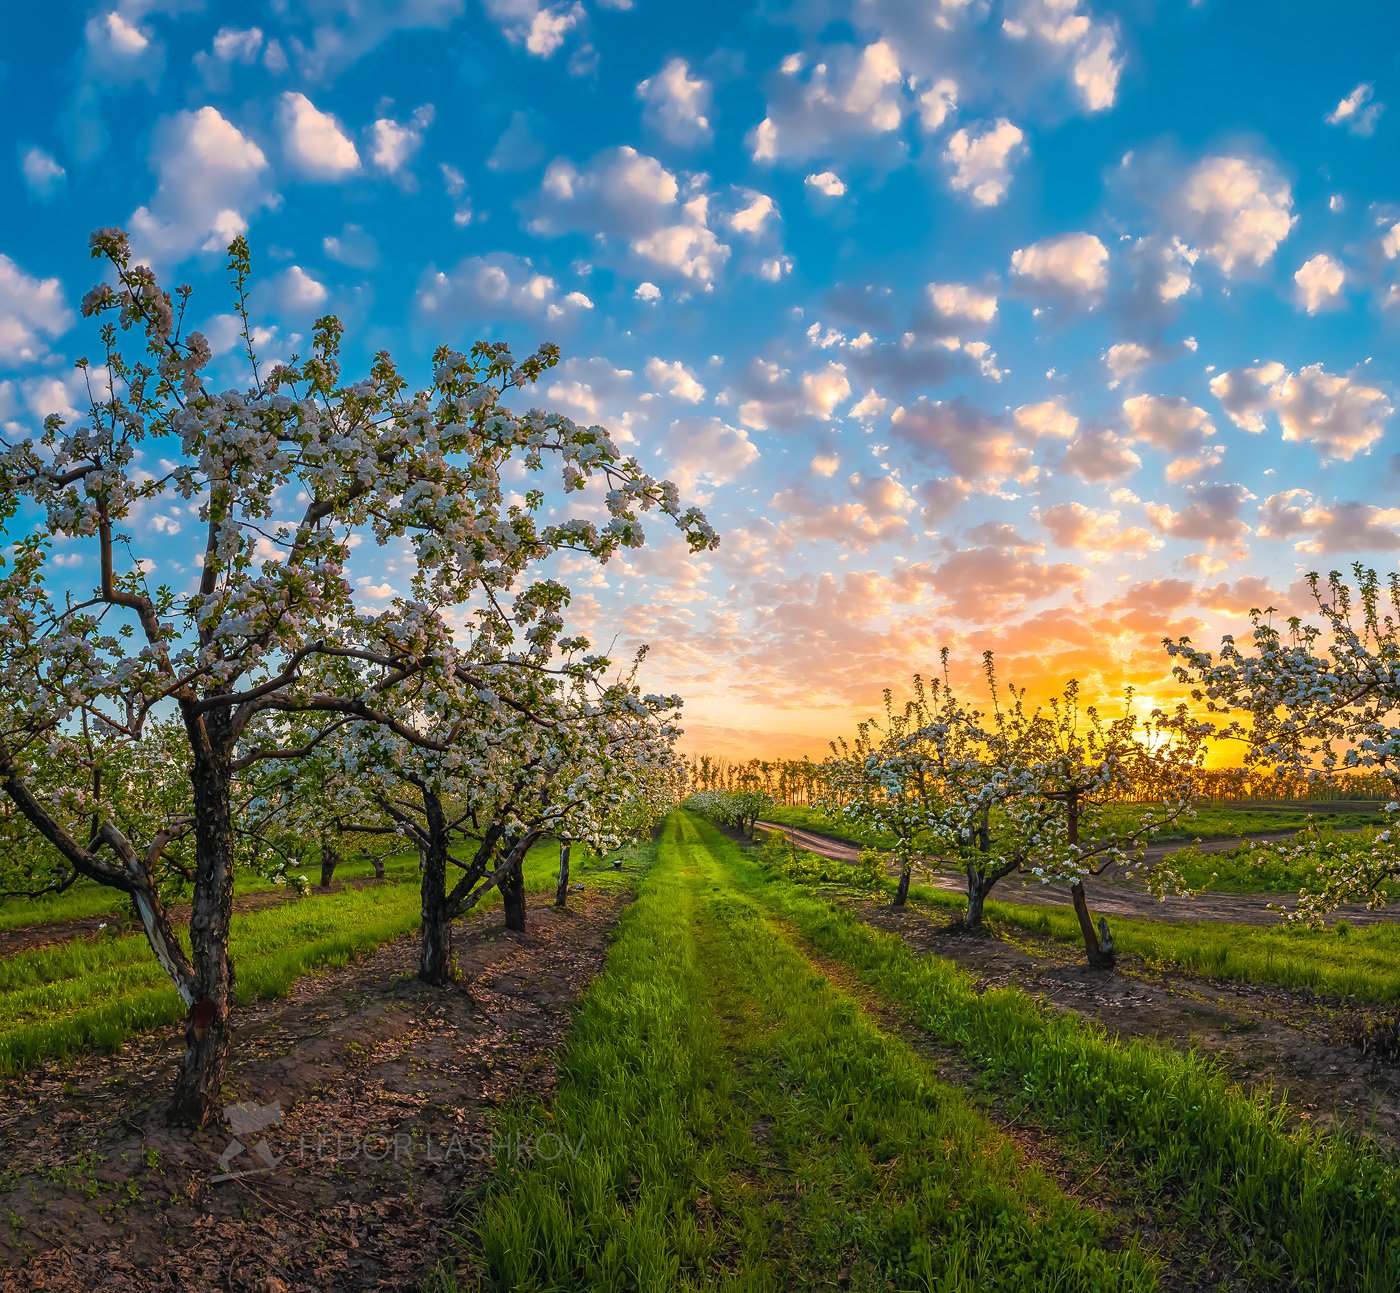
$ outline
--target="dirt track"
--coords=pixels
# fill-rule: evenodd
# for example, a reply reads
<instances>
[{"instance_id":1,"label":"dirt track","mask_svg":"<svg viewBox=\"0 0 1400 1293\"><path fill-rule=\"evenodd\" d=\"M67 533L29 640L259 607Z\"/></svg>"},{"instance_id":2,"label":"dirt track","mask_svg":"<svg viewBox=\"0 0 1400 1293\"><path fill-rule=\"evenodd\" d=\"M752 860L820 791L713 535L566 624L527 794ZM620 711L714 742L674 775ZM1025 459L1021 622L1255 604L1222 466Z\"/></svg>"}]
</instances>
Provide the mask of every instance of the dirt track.
<instances>
[{"instance_id":1,"label":"dirt track","mask_svg":"<svg viewBox=\"0 0 1400 1293\"><path fill-rule=\"evenodd\" d=\"M1095 912L1110 916L1189 922L1216 921L1269 926L1281 920L1278 908L1292 908L1297 894L1207 892L1192 898L1172 896L1159 900L1135 881L1107 876L1091 881L1091 902ZM756 828L785 831L797 846L836 861L855 862L861 850L852 844L816 832L759 821ZM1068 906L1071 898L1065 886L1020 882L1010 878L993 892L992 899L1055 906ZM1285 831L1203 841L1197 848L1206 853L1223 853L1249 842L1277 842L1290 838L1294 832ZM1349 904L1338 909L1336 914L1355 926L1397 919L1393 910L1370 911L1360 904ZM954 892L964 892L964 882L958 873L947 869L915 875L917 880ZM1149 846L1146 857L1155 861L1184 846L1179 842Z\"/></svg>"}]
</instances>

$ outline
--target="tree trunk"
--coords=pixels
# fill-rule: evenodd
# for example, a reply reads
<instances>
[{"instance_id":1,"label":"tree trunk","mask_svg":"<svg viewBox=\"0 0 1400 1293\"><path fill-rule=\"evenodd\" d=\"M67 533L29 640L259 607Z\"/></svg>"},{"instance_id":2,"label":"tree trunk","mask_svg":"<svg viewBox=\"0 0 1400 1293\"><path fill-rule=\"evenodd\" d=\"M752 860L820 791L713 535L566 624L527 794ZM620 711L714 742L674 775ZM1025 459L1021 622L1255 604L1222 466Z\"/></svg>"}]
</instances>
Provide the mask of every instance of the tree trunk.
<instances>
[{"instance_id":1,"label":"tree trunk","mask_svg":"<svg viewBox=\"0 0 1400 1293\"><path fill-rule=\"evenodd\" d=\"M523 877L523 853L508 862L499 884L503 902L506 929L517 932L523 932L526 927L526 898Z\"/></svg>"},{"instance_id":2,"label":"tree trunk","mask_svg":"<svg viewBox=\"0 0 1400 1293\"><path fill-rule=\"evenodd\" d=\"M438 832L431 832L428 848L420 852L422 874L421 891L420 979L432 985L444 985L450 980L451 924L448 916L446 886L447 856L446 839Z\"/></svg>"},{"instance_id":3,"label":"tree trunk","mask_svg":"<svg viewBox=\"0 0 1400 1293\"><path fill-rule=\"evenodd\" d=\"M555 900L555 906L559 908L566 908L569 883L571 843L565 840L560 842L559 867L559 874Z\"/></svg>"},{"instance_id":4,"label":"tree trunk","mask_svg":"<svg viewBox=\"0 0 1400 1293\"><path fill-rule=\"evenodd\" d=\"M219 1107L229 1048L229 1015L234 989L234 970L228 954L228 935L233 902L233 835L231 817L231 743L225 731L228 717L216 711L203 716L201 738L194 741L195 755L190 774L194 796L196 862L190 922L191 964L194 975L191 1003L186 1022L185 1047L172 1108L174 1121L202 1127Z\"/></svg>"},{"instance_id":5,"label":"tree trunk","mask_svg":"<svg viewBox=\"0 0 1400 1293\"><path fill-rule=\"evenodd\" d=\"M329 890L331 886L334 872L342 859L334 845L328 839L322 842L320 853L320 863L321 877L319 887L324 890Z\"/></svg>"},{"instance_id":6,"label":"tree trunk","mask_svg":"<svg viewBox=\"0 0 1400 1293\"><path fill-rule=\"evenodd\" d=\"M967 904L964 919L964 926L969 929L978 929L983 926L984 908L986 898L991 886L984 884L976 868L969 866L967 870Z\"/></svg>"},{"instance_id":7,"label":"tree trunk","mask_svg":"<svg viewBox=\"0 0 1400 1293\"><path fill-rule=\"evenodd\" d=\"M907 857L902 860L900 876L893 903L897 907L901 907L906 904L912 877L912 857Z\"/></svg>"},{"instance_id":8,"label":"tree trunk","mask_svg":"<svg viewBox=\"0 0 1400 1293\"><path fill-rule=\"evenodd\" d=\"M380 855L374 855L371 859L375 878L381 880L385 879L385 866L383 857Z\"/></svg>"},{"instance_id":9,"label":"tree trunk","mask_svg":"<svg viewBox=\"0 0 1400 1293\"><path fill-rule=\"evenodd\" d=\"M1117 958L1113 955L1111 940L1106 948L1101 942L1090 914L1082 881L1075 881L1070 888L1075 912L1078 919L1085 946L1088 964L1095 968L1112 968ZM1107 927L1105 922L1104 929L1106 934Z\"/></svg>"}]
</instances>

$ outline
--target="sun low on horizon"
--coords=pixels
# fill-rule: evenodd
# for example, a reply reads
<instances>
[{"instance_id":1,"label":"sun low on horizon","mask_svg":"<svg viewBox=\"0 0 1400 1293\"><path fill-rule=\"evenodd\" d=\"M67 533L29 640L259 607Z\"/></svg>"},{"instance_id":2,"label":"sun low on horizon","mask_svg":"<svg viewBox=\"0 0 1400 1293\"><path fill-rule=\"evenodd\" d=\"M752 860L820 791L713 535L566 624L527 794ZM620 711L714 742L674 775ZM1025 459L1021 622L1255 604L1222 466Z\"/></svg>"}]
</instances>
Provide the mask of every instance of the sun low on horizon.
<instances>
[{"instance_id":1,"label":"sun low on horizon","mask_svg":"<svg viewBox=\"0 0 1400 1293\"><path fill-rule=\"evenodd\" d=\"M1152 696L1173 694L1164 638L1246 632L1251 608L1307 609L1307 572L1393 565L1400 541L1396 336L1400 321L1400 182L1395 173L1400 15L1380 4L1238 6L1219 0L1087 4L1074 0L813 0L663 6L643 0L425 0L222 6L190 0L127 0L107 5L34 5L8 15L0 85L11 107L0 164L0 428L9 442L37 433L46 414L80 417L93 333L79 306L97 274L86 252L92 229L117 225L166 282L192 285L190 314L233 379L242 344L227 285L225 247L242 234L253 248L256 342L269 361L306 352L314 319L332 312L345 322L347 373L390 351L413 381L427 379L435 347L504 339L521 355L552 341L563 354L527 401L599 425L709 517L721 546L697 556L664 527L608 565L572 568L570 622L620 658L647 644L646 685L685 696L685 748L729 758L815 756L950 648L959 678L974 682L983 651L995 651L1004 680L1051 692L1073 676L1109 705L1129 684ZM197 570L189 517L143 517L146 577L180 589ZM359 581L369 604L402 591L391 552Z\"/></svg>"}]
</instances>

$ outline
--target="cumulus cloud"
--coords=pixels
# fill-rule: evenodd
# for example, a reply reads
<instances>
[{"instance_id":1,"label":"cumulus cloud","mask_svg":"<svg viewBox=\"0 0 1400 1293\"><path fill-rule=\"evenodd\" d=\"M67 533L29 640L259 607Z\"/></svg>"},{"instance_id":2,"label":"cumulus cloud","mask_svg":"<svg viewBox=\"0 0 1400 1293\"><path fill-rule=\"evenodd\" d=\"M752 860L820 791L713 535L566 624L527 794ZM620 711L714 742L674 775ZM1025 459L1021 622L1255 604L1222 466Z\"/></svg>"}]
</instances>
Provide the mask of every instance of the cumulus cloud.
<instances>
[{"instance_id":1,"label":"cumulus cloud","mask_svg":"<svg viewBox=\"0 0 1400 1293\"><path fill-rule=\"evenodd\" d=\"M1037 519L1059 546L1077 551L1092 561L1099 562L1122 557L1143 557L1164 547L1163 540L1144 527L1124 524L1121 513L1115 510L1103 511L1093 509L1078 502L1068 502L1053 506L1037 514Z\"/></svg>"},{"instance_id":2,"label":"cumulus cloud","mask_svg":"<svg viewBox=\"0 0 1400 1293\"><path fill-rule=\"evenodd\" d=\"M1110 386L1115 387L1121 384L1126 378L1139 372L1153 360L1153 350L1137 342L1120 342L1111 346L1102 355L1102 361L1110 376Z\"/></svg>"},{"instance_id":3,"label":"cumulus cloud","mask_svg":"<svg viewBox=\"0 0 1400 1293\"><path fill-rule=\"evenodd\" d=\"M689 145L707 141L712 133L709 116L712 94L712 85L702 78L692 76L687 60L677 57L667 62L658 73L638 84L635 91L644 104L643 119L648 126L658 131L674 143Z\"/></svg>"},{"instance_id":4,"label":"cumulus cloud","mask_svg":"<svg viewBox=\"0 0 1400 1293\"><path fill-rule=\"evenodd\" d=\"M720 241L709 225L709 197L691 180L685 190L675 175L654 158L628 146L605 150L581 167L565 157L554 160L547 168L538 194L533 204L529 227L533 233L551 235L572 232L625 242L632 254L654 268L706 288L711 285L730 254L730 247Z\"/></svg>"},{"instance_id":5,"label":"cumulus cloud","mask_svg":"<svg viewBox=\"0 0 1400 1293\"><path fill-rule=\"evenodd\" d=\"M537 57L549 58L561 48L569 34L579 26L586 14L580 3L567 3L549 6L539 4L537 0L485 0L486 11L496 23L508 41Z\"/></svg>"},{"instance_id":6,"label":"cumulus cloud","mask_svg":"<svg viewBox=\"0 0 1400 1293\"><path fill-rule=\"evenodd\" d=\"M1379 441L1394 410L1386 392L1356 377L1327 373L1320 364L1309 365L1293 374L1277 361L1221 373L1211 379L1211 389L1236 425L1255 434L1264 431L1268 413L1277 417L1284 440L1311 445L1323 459L1349 460Z\"/></svg>"},{"instance_id":7,"label":"cumulus cloud","mask_svg":"<svg viewBox=\"0 0 1400 1293\"><path fill-rule=\"evenodd\" d=\"M1374 87L1368 83L1360 83L1324 118L1329 125L1343 126L1354 135L1369 136L1373 133L1379 116L1384 109L1384 105L1374 100Z\"/></svg>"},{"instance_id":8,"label":"cumulus cloud","mask_svg":"<svg viewBox=\"0 0 1400 1293\"><path fill-rule=\"evenodd\" d=\"M1248 534L1249 528L1242 516L1244 505L1252 497L1243 485L1222 482L1194 485L1187 489L1188 501L1184 507L1176 509L1167 504L1147 503L1145 507L1149 517L1160 534L1188 542L1236 548Z\"/></svg>"},{"instance_id":9,"label":"cumulus cloud","mask_svg":"<svg viewBox=\"0 0 1400 1293\"><path fill-rule=\"evenodd\" d=\"M1305 489L1296 488L1271 495L1260 505L1258 535L1291 542L1298 552L1312 555L1400 551L1400 509L1380 507L1357 501L1324 503Z\"/></svg>"},{"instance_id":10,"label":"cumulus cloud","mask_svg":"<svg viewBox=\"0 0 1400 1293\"><path fill-rule=\"evenodd\" d=\"M826 170L819 172L811 173L806 176L805 181L806 186L812 191L828 198L837 198L845 195L847 187L844 181L832 171Z\"/></svg>"},{"instance_id":11,"label":"cumulus cloud","mask_svg":"<svg viewBox=\"0 0 1400 1293\"><path fill-rule=\"evenodd\" d=\"M758 449L751 443L746 430L730 425L715 417L678 419L672 422L666 438L665 455L670 464L667 473L685 491L702 482L721 486L734 480L759 457Z\"/></svg>"},{"instance_id":12,"label":"cumulus cloud","mask_svg":"<svg viewBox=\"0 0 1400 1293\"><path fill-rule=\"evenodd\" d=\"M370 128L370 158L374 166L387 174L398 175L420 147L424 132L434 119L433 105L423 105L415 111L408 122L401 123L390 118L378 118Z\"/></svg>"},{"instance_id":13,"label":"cumulus cloud","mask_svg":"<svg viewBox=\"0 0 1400 1293\"><path fill-rule=\"evenodd\" d=\"M929 305L942 320L955 325L972 326L989 324L996 317L998 301L994 292L963 283L929 283L926 289Z\"/></svg>"},{"instance_id":14,"label":"cumulus cloud","mask_svg":"<svg viewBox=\"0 0 1400 1293\"><path fill-rule=\"evenodd\" d=\"M690 368L681 361L666 361L654 357L647 362L644 372L656 388L686 402L695 403L704 398L705 389Z\"/></svg>"},{"instance_id":15,"label":"cumulus cloud","mask_svg":"<svg viewBox=\"0 0 1400 1293\"><path fill-rule=\"evenodd\" d=\"M829 421L837 409L850 398L852 390L845 365L830 361L813 370L796 373L770 361L757 358L746 368L731 395L739 400L739 419L747 427L757 430L774 428L790 430L813 418Z\"/></svg>"},{"instance_id":16,"label":"cumulus cloud","mask_svg":"<svg viewBox=\"0 0 1400 1293\"><path fill-rule=\"evenodd\" d=\"M52 197L62 188L66 178L66 171L50 154L37 147L30 147L21 158L21 171L29 191L38 198L45 199Z\"/></svg>"},{"instance_id":17,"label":"cumulus cloud","mask_svg":"<svg viewBox=\"0 0 1400 1293\"><path fill-rule=\"evenodd\" d=\"M44 338L58 337L72 325L75 316L66 303L61 282L56 278L41 279L28 275L8 256L0 254L0 360L13 365L26 364L42 358L46 351Z\"/></svg>"},{"instance_id":18,"label":"cumulus cloud","mask_svg":"<svg viewBox=\"0 0 1400 1293\"><path fill-rule=\"evenodd\" d=\"M1311 314L1339 305L1342 301L1342 293L1346 277L1344 268L1340 262L1325 254L1319 254L1306 261L1294 274L1295 296L1299 306Z\"/></svg>"},{"instance_id":19,"label":"cumulus cloud","mask_svg":"<svg viewBox=\"0 0 1400 1293\"><path fill-rule=\"evenodd\" d=\"M282 96L279 113L285 155L294 168L304 175L314 179L339 180L357 171L360 166L359 154L353 142L333 115L319 110L303 93L287 92Z\"/></svg>"},{"instance_id":20,"label":"cumulus cloud","mask_svg":"<svg viewBox=\"0 0 1400 1293\"><path fill-rule=\"evenodd\" d=\"M1178 455L1197 446L1206 438L1216 435L1216 429L1206 412L1183 397L1138 395L1125 400L1122 407L1129 433L1134 441Z\"/></svg>"},{"instance_id":21,"label":"cumulus cloud","mask_svg":"<svg viewBox=\"0 0 1400 1293\"><path fill-rule=\"evenodd\" d=\"M782 529L786 539L827 540L837 542L845 549L864 551L877 544L905 536L908 530L907 514L915 507L915 500L895 477L884 475L864 476L853 473L846 482L850 497L845 501L830 501L799 485L779 492L770 500L769 507L786 516Z\"/></svg>"},{"instance_id":22,"label":"cumulus cloud","mask_svg":"<svg viewBox=\"0 0 1400 1293\"><path fill-rule=\"evenodd\" d=\"M769 90L767 115L749 135L749 145L754 161L798 160L844 153L853 147L882 141L901 151L898 133L904 118L907 98L903 75L895 49L881 39L863 47L838 45L811 63L800 57L787 60Z\"/></svg>"},{"instance_id":23,"label":"cumulus cloud","mask_svg":"<svg viewBox=\"0 0 1400 1293\"><path fill-rule=\"evenodd\" d=\"M420 280L415 304L424 319L440 326L468 326L477 330L505 320L566 322L593 308L593 302L580 291L565 292L554 279L536 271L529 260L503 253L483 257L475 256L464 259L449 273L429 268Z\"/></svg>"},{"instance_id":24,"label":"cumulus cloud","mask_svg":"<svg viewBox=\"0 0 1400 1293\"><path fill-rule=\"evenodd\" d=\"M159 186L148 204L135 210L127 225L136 254L143 259L180 259L194 251L223 252L234 237L246 232L248 215L260 206L271 205L277 198L266 188L267 161L261 149L212 107L182 113L163 120L156 128L154 154Z\"/></svg>"},{"instance_id":25,"label":"cumulus cloud","mask_svg":"<svg viewBox=\"0 0 1400 1293\"><path fill-rule=\"evenodd\" d=\"M328 300L328 292L325 286L298 265L292 265L273 281L273 294L280 308L289 312L303 313L319 310Z\"/></svg>"},{"instance_id":26,"label":"cumulus cloud","mask_svg":"<svg viewBox=\"0 0 1400 1293\"><path fill-rule=\"evenodd\" d=\"M1082 106L1090 113L1110 109L1115 102L1123 61L1118 52L1116 34L1111 26L1095 22L1089 14L1080 10L1077 0L1021 0L1010 7L1010 14L1002 23L1002 30L1014 40L1037 39L1067 65L1071 82Z\"/></svg>"},{"instance_id":27,"label":"cumulus cloud","mask_svg":"<svg viewBox=\"0 0 1400 1293\"><path fill-rule=\"evenodd\" d=\"M1133 448L1131 441L1106 428L1095 427L1081 430L1054 463L1053 470L1072 474L1089 483L1103 483L1123 480L1134 474L1142 466L1142 460Z\"/></svg>"},{"instance_id":28,"label":"cumulus cloud","mask_svg":"<svg viewBox=\"0 0 1400 1293\"><path fill-rule=\"evenodd\" d=\"M995 487L1010 479L1023 484L1037 475L1033 452L1013 432L1004 419L976 408L962 397L949 401L932 401L922 397L913 404L896 410L891 419L891 434L920 455L948 465L956 476Z\"/></svg>"},{"instance_id":29,"label":"cumulus cloud","mask_svg":"<svg viewBox=\"0 0 1400 1293\"><path fill-rule=\"evenodd\" d=\"M951 169L950 182L955 191L967 194L976 206L994 206L1002 200L1010 186L1012 165L1027 153L1022 130L1005 118L1000 118L976 134L961 128L951 136L944 153L944 160Z\"/></svg>"},{"instance_id":30,"label":"cumulus cloud","mask_svg":"<svg viewBox=\"0 0 1400 1293\"><path fill-rule=\"evenodd\" d=\"M1244 267L1259 268L1267 264L1296 222L1291 187L1266 160L1234 156L1212 156L1202 159L1185 177L1176 211L1184 238L1215 262L1227 276Z\"/></svg>"},{"instance_id":31,"label":"cumulus cloud","mask_svg":"<svg viewBox=\"0 0 1400 1293\"><path fill-rule=\"evenodd\" d=\"M1102 294L1108 282L1108 251L1098 237L1083 231L1049 238L1014 251L1011 260L1011 273L1038 294L1055 303L1092 306Z\"/></svg>"}]
</instances>

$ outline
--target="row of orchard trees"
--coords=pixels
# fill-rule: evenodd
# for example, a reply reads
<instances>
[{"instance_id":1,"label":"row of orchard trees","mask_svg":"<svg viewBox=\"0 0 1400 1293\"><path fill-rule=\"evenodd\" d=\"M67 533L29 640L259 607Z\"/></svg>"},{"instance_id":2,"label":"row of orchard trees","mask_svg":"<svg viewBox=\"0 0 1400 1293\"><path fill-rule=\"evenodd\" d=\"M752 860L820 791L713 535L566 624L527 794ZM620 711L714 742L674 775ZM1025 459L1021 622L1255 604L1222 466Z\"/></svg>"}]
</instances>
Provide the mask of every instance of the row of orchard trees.
<instances>
[{"instance_id":1,"label":"row of orchard trees","mask_svg":"<svg viewBox=\"0 0 1400 1293\"><path fill-rule=\"evenodd\" d=\"M1130 689L1113 713L1086 703L1075 680L1045 704L1032 706L1024 689L1000 686L992 654L983 657L984 701L974 705L951 681L947 651L934 678L917 677L902 704L887 690L883 714L860 724L853 739L835 741L827 761L800 764L813 804L889 842L899 876L894 902L905 903L917 858L928 856L958 866L966 881L965 925L980 927L986 900L998 882L1012 876L1068 887L1091 965L1113 964L1107 923L1091 919L1084 881L1109 869L1142 878L1155 891L1187 892L1183 878L1165 858L1149 860L1148 845L1166 826L1192 816L1200 799L1240 795L1390 797L1389 811L1400 814L1400 574L1383 581L1372 570L1356 565L1353 585L1337 574L1310 577L1315 622L1296 616L1276 625L1272 611L1253 611L1248 645L1228 636L1214 653L1183 639L1164 642L1175 681L1189 689L1189 700L1140 714ZM1385 903L1390 885L1400 880L1400 830L1383 831L1367 849L1353 848L1345 839L1309 827L1294 842L1317 862L1316 877L1301 894L1293 918L1314 923L1345 900ZM703 760L692 766L693 805L718 821L744 826L742 801L793 782L765 763L724 765ZM1240 767L1208 770L1206 753L1215 745L1243 747Z\"/></svg>"},{"instance_id":2,"label":"row of orchard trees","mask_svg":"<svg viewBox=\"0 0 1400 1293\"><path fill-rule=\"evenodd\" d=\"M1082 701L1079 683L1071 682L1045 706L1031 706L1024 690L999 684L992 654L983 657L986 704L978 708L952 683L946 650L936 677L914 677L910 696L901 704L886 690L883 715L861 722L853 739L838 739L822 768L817 805L872 835L888 838L899 877L893 902L905 904L917 859L931 855L962 870L966 883L965 925L980 928L986 900L998 883L1011 875L1068 885L1091 965L1112 964L1112 941L1103 922L1094 927L1083 882L1112 866L1164 888L1179 882L1169 868L1145 866L1145 845L1158 830L1192 811L1211 726L1190 716L1186 706L1138 715L1129 691L1119 714L1110 716Z\"/></svg>"},{"instance_id":3,"label":"row of orchard trees","mask_svg":"<svg viewBox=\"0 0 1400 1293\"><path fill-rule=\"evenodd\" d=\"M518 363L502 344L435 352L431 385L416 391L382 352L357 382L342 378L340 322L319 319L307 358L269 367L259 362L248 305L250 256L240 239L228 259L248 371L246 387L218 391L209 380L210 344L184 323L190 292L165 293L150 270L134 263L121 230L98 231L91 247L108 272L82 305L99 326L101 364L78 361L91 393L89 414L71 425L50 417L40 437L0 449L0 522L16 541L0 571L0 766L7 867L43 872L4 888L53 891L84 877L128 894L154 951L189 1008L173 1116L201 1124L216 1105L227 1058L234 971L227 949L236 864L272 859L303 841L396 834L414 843L424 863L422 973L435 981L448 971L449 921L497 887L518 922L523 853L546 832L604 845L651 818L675 791L676 698L648 696L564 626L570 590L548 575L553 557L600 562L643 541L643 514L666 516L694 552L718 542L703 516L620 451L605 431L542 412L516 413L509 402L558 360L551 346ZM172 582L155 584L153 531L198 535ZM365 599L367 557L392 564L401 593L387 604ZM179 875L191 887L187 953L172 929L169 881Z\"/></svg>"}]
</instances>

